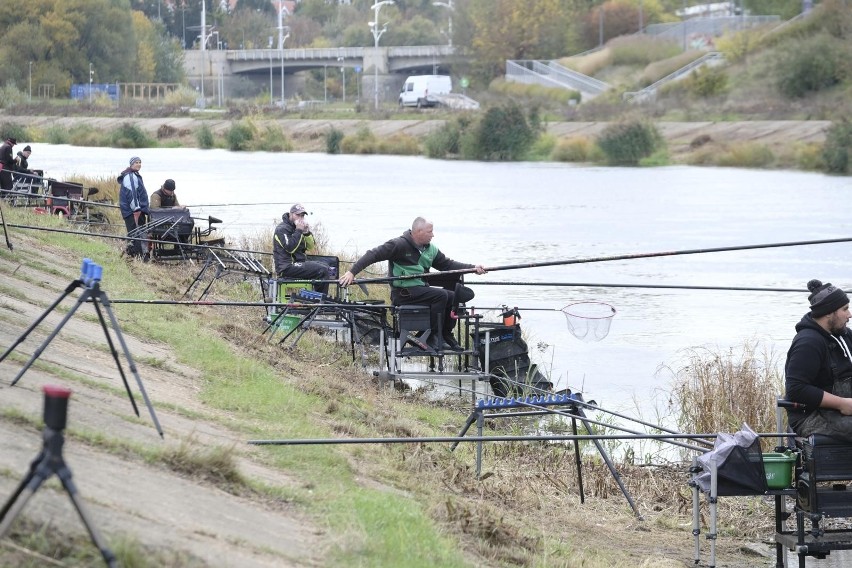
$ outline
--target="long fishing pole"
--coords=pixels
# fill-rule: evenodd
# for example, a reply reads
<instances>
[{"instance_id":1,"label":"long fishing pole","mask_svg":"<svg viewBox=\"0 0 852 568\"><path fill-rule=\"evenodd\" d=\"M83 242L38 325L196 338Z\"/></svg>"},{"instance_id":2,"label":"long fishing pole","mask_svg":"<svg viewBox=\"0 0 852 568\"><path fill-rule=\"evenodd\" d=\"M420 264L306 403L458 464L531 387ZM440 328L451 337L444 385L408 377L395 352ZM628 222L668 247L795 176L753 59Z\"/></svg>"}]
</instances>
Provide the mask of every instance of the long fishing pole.
<instances>
[{"instance_id":1,"label":"long fishing pole","mask_svg":"<svg viewBox=\"0 0 852 568\"><path fill-rule=\"evenodd\" d=\"M852 237L842 238L746 245L665 251L648 253L639 253L550 261L484 267L487 272L579 264L673 256L761 249L852 242ZM384 282L417 278L426 278L443 276L455 274L467 274L476 272L475 267L453 270L401 276L354 280L353 283L364 284L376 282Z\"/></svg>"},{"instance_id":2,"label":"long fishing pole","mask_svg":"<svg viewBox=\"0 0 852 568\"><path fill-rule=\"evenodd\" d=\"M636 440L658 440L681 439L716 438L721 434L715 433L702 433L700 434L652 434L630 435L563 435L559 434L551 435L499 435L460 437L456 436L414 437L362 438L332 438L248 440L247 443L255 445L286 445L290 446L307 445L337 445L370 444L426 443L483 442L547 441ZM756 437L787 437L789 433L757 433Z\"/></svg>"},{"instance_id":3,"label":"long fishing pole","mask_svg":"<svg viewBox=\"0 0 852 568\"><path fill-rule=\"evenodd\" d=\"M222 207L245 206L288 206L286 207L292 206L294 202L261 202L259 203L236 203L224 204L220 203L212 204L193 204L189 207ZM310 202L313 204L341 204L350 205L354 202L349 201L343 202L326 202L322 201L320 202Z\"/></svg>"},{"instance_id":4,"label":"long fishing pole","mask_svg":"<svg viewBox=\"0 0 852 568\"><path fill-rule=\"evenodd\" d=\"M533 287L539 286L546 287L578 287L601 288L632 288L665 289L700 290L719 291L743 291L766 292L808 292L804 289L765 287L708 286L692 285L641 284L595 283L561 282L499 282L495 281L483 282L477 280L470 285L518 286Z\"/></svg>"},{"instance_id":5,"label":"long fishing pole","mask_svg":"<svg viewBox=\"0 0 852 568\"><path fill-rule=\"evenodd\" d=\"M174 241L167 241L144 237L131 237L120 235L112 235L82 231L77 231L66 229L61 229L9 223L9 227L31 230L68 234L72 234L92 237L122 240L143 240L147 242L167 244L172 245L179 244L193 248L210 249L223 252L238 252L271 256L272 252L257 251L246 249L228 248L212 245L177 243Z\"/></svg>"}]
</instances>

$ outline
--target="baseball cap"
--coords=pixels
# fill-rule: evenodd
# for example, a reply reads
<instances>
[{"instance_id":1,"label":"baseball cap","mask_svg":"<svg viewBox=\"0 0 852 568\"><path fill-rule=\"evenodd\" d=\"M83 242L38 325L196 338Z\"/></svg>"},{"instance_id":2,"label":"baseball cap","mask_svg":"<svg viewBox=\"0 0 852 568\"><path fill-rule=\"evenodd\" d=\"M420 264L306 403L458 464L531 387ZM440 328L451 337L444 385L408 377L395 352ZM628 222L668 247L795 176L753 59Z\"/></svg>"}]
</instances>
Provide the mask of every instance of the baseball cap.
<instances>
[{"instance_id":1,"label":"baseball cap","mask_svg":"<svg viewBox=\"0 0 852 568\"><path fill-rule=\"evenodd\" d=\"M290 209L290 213L293 214L308 214L308 213L302 204L298 203L295 203Z\"/></svg>"}]
</instances>

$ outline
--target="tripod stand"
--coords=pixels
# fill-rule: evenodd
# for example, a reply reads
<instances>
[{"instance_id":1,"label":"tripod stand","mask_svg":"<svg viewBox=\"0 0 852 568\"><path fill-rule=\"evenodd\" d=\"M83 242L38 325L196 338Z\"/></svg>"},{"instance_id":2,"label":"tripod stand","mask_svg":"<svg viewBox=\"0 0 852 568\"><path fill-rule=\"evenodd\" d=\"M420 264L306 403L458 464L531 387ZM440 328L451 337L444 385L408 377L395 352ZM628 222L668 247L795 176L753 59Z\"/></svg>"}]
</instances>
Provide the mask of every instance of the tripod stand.
<instances>
[{"instance_id":1,"label":"tripod stand","mask_svg":"<svg viewBox=\"0 0 852 568\"><path fill-rule=\"evenodd\" d=\"M91 301L94 307L108 344L136 416L140 415L136 402L131 391L101 308L108 314L114 331L121 345L129 367L135 378L150 415L158 432L162 438L164 434L125 341L107 295L99 288L103 268L89 259L83 259L80 277L69 284L58 298L0 357L0 363L56 308L63 299L76 289L82 287L83 291L77 301L57 326L33 354L29 360L12 381L10 386L14 386L40 355L82 304L87 301Z\"/></svg>"},{"instance_id":2,"label":"tripod stand","mask_svg":"<svg viewBox=\"0 0 852 568\"><path fill-rule=\"evenodd\" d=\"M68 400L71 394L71 390L49 385L44 387L45 400L44 405L44 417L45 427L43 433L44 444L42 450L32 462L29 471L10 498L0 510L0 539L5 535L14 520L41 485L54 474L58 476L89 534L92 541L99 550L107 566L111 568L117 565L115 556L103 543L102 539L78 496L71 472L64 460L62 453L64 442L63 432L66 425Z\"/></svg>"}]
</instances>

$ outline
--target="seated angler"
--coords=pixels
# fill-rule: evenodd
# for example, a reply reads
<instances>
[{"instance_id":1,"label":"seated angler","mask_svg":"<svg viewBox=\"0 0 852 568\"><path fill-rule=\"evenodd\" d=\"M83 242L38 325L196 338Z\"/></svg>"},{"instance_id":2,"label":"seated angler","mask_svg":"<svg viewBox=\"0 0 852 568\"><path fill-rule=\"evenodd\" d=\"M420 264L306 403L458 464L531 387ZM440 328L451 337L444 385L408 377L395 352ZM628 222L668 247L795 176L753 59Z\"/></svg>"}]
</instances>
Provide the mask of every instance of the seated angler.
<instances>
[{"instance_id":1,"label":"seated angler","mask_svg":"<svg viewBox=\"0 0 852 568\"><path fill-rule=\"evenodd\" d=\"M305 218L309 214L302 205L297 203L292 206L289 212L282 215L282 222L276 227L273 239L273 254L275 271L278 278L310 280L326 280L330 278L329 267L326 263L307 260L307 252L315 248L315 241L309 225ZM329 286L328 282L312 284L315 291L327 294Z\"/></svg>"},{"instance_id":2,"label":"seated angler","mask_svg":"<svg viewBox=\"0 0 852 568\"><path fill-rule=\"evenodd\" d=\"M433 237L433 224L422 217L416 217L411 228L402 235L366 252L338 281L341 286L347 286L355 280L355 275L368 266L376 262L389 261L389 277L423 275L433 267L441 271L468 269L474 269L478 275L487 272L483 266L457 262L447 257L431 242ZM449 349L457 351L462 349L451 333L456 323L451 316L451 311L456 300L454 291L428 285L425 278L406 278L391 281L391 300L394 305L424 304L430 306L430 326L433 331L427 340L428 345L437 351Z\"/></svg>"},{"instance_id":3,"label":"seated angler","mask_svg":"<svg viewBox=\"0 0 852 568\"><path fill-rule=\"evenodd\" d=\"M176 186L174 179L167 179L160 188L151 194L150 199L149 208L155 209L164 208L177 208L184 209L186 208L181 206L175 194Z\"/></svg>"},{"instance_id":4,"label":"seated angler","mask_svg":"<svg viewBox=\"0 0 852 568\"><path fill-rule=\"evenodd\" d=\"M849 300L845 292L829 283L823 284L818 280L811 280L808 284L810 309L795 326L796 334L788 351L785 367L786 399L804 405L804 409L788 409L788 419L790 426L798 436L820 434L852 442L852 351L852 331L846 326L850 319Z\"/></svg>"}]
</instances>

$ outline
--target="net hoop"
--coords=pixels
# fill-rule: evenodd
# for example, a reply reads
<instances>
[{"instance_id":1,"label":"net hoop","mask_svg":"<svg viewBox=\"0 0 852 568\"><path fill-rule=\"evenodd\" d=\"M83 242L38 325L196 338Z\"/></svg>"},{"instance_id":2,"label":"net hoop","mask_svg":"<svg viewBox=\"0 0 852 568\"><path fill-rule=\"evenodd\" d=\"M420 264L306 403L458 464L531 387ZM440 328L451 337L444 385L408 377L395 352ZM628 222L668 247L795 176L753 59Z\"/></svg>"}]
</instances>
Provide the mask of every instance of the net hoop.
<instances>
[{"instance_id":1,"label":"net hoop","mask_svg":"<svg viewBox=\"0 0 852 568\"><path fill-rule=\"evenodd\" d=\"M612 319L616 313L615 308L607 303L592 301L571 303L561 309L566 318L569 331L575 337L585 342L596 342L602 340L608 335Z\"/></svg>"}]
</instances>

